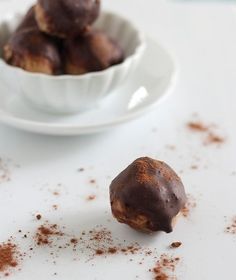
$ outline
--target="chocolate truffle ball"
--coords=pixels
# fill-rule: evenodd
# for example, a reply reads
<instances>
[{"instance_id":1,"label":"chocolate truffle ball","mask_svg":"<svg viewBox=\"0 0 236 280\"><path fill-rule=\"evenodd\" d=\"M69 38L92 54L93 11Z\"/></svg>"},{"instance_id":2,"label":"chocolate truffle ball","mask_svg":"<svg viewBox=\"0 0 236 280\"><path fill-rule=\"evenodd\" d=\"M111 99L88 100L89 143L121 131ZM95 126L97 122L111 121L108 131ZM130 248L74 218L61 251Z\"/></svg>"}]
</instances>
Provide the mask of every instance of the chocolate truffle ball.
<instances>
[{"instance_id":1,"label":"chocolate truffle ball","mask_svg":"<svg viewBox=\"0 0 236 280\"><path fill-rule=\"evenodd\" d=\"M40 30L51 35L56 36L63 38L74 37L86 31L89 26L96 20L99 14L100 10L100 0L38 0L35 10L36 12L36 19L39 26Z\"/></svg>"},{"instance_id":2,"label":"chocolate truffle ball","mask_svg":"<svg viewBox=\"0 0 236 280\"><path fill-rule=\"evenodd\" d=\"M17 32L27 29L36 29L34 28L38 29L37 23L35 19L35 6L34 6L30 8L21 22L17 28L15 32Z\"/></svg>"},{"instance_id":3,"label":"chocolate truffle ball","mask_svg":"<svg viewBox=\"0 0 236 280\"><path fill-rule=\"evenodd\" d=\"M175 218L185 205L187 200L184 188L180 178L177 175L168 165L163 162L146 157L136 160L117 176L112 182L110 186L110 196L112 212L114 216L119 222L124 223L137 230L145 232L149 232L164 231L168 233L172 231Z\"/></svg>"},{"instance_id":4,"label":"chocolate truffle ball","mask_svg":"<svg viewBox=\"0 0 236 280\"><path fill-rule=\"evenodd\" d=\"M98 71L103 70L111 66L122 62L124 58L124 54L121 47L113 40L107 36L103 31L93 30L84 36L80 36L76 38L70 40L70 39L65 40L64 45L63 57L64 57L65 72L72 75L85 74L83 73Z\"/></svg>"},{"instance_id":5,"label":"chocolate truffle ball","mask_svg":"<svg viewBox=\"0 0 236 280\"><path fill-rule=\"evenodd\" d=\"M56 41L52 38L42 33L37 29L24 29L21 31L15 32L10 38L8 42L4 48L4 58L8 64L19 67L27 71L31 72L35 72L49 74L61 74L61 61Z\"/></svg>"}]
</instances>

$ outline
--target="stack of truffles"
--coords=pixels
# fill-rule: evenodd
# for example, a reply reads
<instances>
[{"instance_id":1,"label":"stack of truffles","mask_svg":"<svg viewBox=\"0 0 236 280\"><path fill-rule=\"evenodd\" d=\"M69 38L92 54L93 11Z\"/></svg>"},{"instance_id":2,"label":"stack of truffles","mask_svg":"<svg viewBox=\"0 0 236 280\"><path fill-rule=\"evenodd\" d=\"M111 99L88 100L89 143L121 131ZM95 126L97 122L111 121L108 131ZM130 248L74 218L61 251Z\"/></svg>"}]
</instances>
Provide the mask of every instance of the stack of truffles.
<instances>
[{"instance_id":1,"label":"stack of truffles","mask_svg":"<svg viewBox=\"0 0 236 280\"><path fill-rule=\"evenodd\" d=\"M78 75L90 72L99 71L120 63L124 60L124 53L118 42L114 41L102 31L95 29L92 25L98 17L100 12L100 0L38 0L36 5L29 10L16 30L11 36L4 48L4 59L9 64L23 69L30 72L34 72L43 73L51 75L58 75L65 74Z\"/></svg>"}]
</instances>

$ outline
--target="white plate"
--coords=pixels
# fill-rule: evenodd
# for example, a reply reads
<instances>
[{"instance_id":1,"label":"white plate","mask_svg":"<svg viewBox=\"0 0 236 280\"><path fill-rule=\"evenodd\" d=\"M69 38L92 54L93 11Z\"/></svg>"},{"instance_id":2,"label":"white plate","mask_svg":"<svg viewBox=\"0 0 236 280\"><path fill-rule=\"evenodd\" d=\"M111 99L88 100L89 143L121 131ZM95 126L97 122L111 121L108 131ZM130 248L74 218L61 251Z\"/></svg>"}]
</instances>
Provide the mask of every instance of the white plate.
<instances>
[{"instance_id":1,"label":"white plate","mask_svg":"<svg viewBox=\"0 0 236 280\"><path fill-rule=\"evenodd\" d=\"M175 69L173 60L166 50L161 47L158 43L149 38L147 41L147 48L138 70L132 78L115 92L105 99L103 103L98 108L74 115L56 115L46 114L35 108L20 96L10 92L4 85L0 85L0 121L16 128L37 133L57 135L74 135L94 133L111 128L116 125L126 122L138 117L154 108L167 94L174 83L175 73Z\"/></svg>"}]
</instances>

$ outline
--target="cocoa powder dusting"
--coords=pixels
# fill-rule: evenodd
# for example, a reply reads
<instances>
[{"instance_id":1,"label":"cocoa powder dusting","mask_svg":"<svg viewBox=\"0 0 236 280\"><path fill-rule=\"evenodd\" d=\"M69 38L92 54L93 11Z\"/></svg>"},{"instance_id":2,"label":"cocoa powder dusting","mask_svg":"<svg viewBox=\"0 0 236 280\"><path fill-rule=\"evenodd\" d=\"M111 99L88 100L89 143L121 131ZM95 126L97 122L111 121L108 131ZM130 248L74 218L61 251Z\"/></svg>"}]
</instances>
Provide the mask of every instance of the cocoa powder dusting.
<instances>
[{"instance_id":1,"label":"cocoa powder dusting","mask_svg":"<svg viewBox=\"0 0 236 280\"><path fill-rule=\"evenodd\" d=\"M58 205L54 204L53 206L52 204L52 207L55 211L58 210Z\"/></svg>"},{"instance_id":2,"label":"cocoa powder dusting","mask_svg":"<svg viewBox=\"0 0 236 280\"><path fill-rule=\"evenodd\" d=\"M216 133L210 132L209 132L204 144L207 145L216 143L214 144L221 144L226 141L225 140L224 138L220 136L215 134Z\"/></svg>"},{"instance_id":3,"label":"cocoa powder dusting","mask_svg":"<svg viewBox=\"0 0 236 280\"><path fill-rule=\"evenodd\" d=\"M111 232L107 228L101 227L96 227L87 232L85 230L80 237L79 240L78 248L77 249L81 252L86 252L90 259L92 259L96 256L99 256L104 255L104 256L117 254L132 255L137 254L141 249L140 245L136 243L126 244L126 240L121 243L118 239L114 239Z\"/></svg>"},{"instance_id":4,"label":"cocoa powder dusting","mask_svg":"<svg viewBox=\"0 0 236 280\"><path fill-rule=\"evenodd\" d=\"M70 242L75 245L79 244L78 243L78 239L74 238L71 238Z\"/></svg>"},{"instance_id":5,"label":"cocoa powder dusting","mask_svg":"<svg viewBox=\"0 0 236 280\"><path fill-rule=\"evenodd\" d=\"M37 244L37 245L41 246L42 245L51 245L52 243L52 238L57 236L63 236L64 234L64 233L58 230L58 225L56 224L52 224L54 225L41 225L40 228L39 226L35 235L35 240Z\"/></svg>"},{"instance_id":6,"label":"cocoa powder dusting","mask_svg":"<svg viewBox=\"0 0 236 280\"><path fill-rule=\"evenodd\" d=\"M160 174L161 174L165 177L170 179L168 180L172 180L173 179L173 175L171 172L171 170L167 169L164 163L165 162L160 162L153 160L151 161L146 158L140 158L131 164L135 167L134 168L135 172L134 172L137 182L142 183L140 184L144 183L153 182L153 177L156 176L156 171L158 170Z\"/></svg>"},{"instance_id":7,"label":"cocoa powder dusting","mask_svg":"<svg viewBox=\"0 0 236 280\"><path fill-rule=\"evenodd\" d=\"M154 279L157 280L173 280L178 278L174 275L174 274L176 267L180 260L180 258L178 257L169 257L168 255L164 254L163 254L157 262L155 267L152 270L154 274Z\"/></svg>"},{"instance_id":8,"label":"cocoa powder dusting","mask_svg":"<svg viewBox=\"0 0 236 280\"><path fill-rule=\"evenodd\" d=\"M59 191L54 191L53 194L55 196L59 196L60 195Z\"/></svg>"},{"instance_id":9,"label":"cocoa powder dusting","mask_svg":"<svg viewBox=\"0 0 236 280\"><path fill-rule=\"evenodd\" d=\"M197 170L198 168L198 166L196 165L191 165L190 169L191 168L193 170Z\"/></svg>"},{"instance_id":10,"label":"cocoa powder dusting","mask_svg":"<svg viewBox=\"0 0 236 280\"><path fill-rule=\"evenodd\" d=\"M104 253L104 251L100 249L97 249L95 253L97 254L95 255L103 255Z\"/></svg>"},{"instance_id":11,"label":"cocoa powder dusting","mask_svg":"<svg viewBox=\"0 0 236 280\"><path fill-rule=\"evenodd\" d=\"M5 162L1 157L0 160L0 184L6 182L10 181L10 177L11 175L9 167L7 163L8 162Z\"/></svg>"},{"instance_id":12,"label":"cocoa powder dusting","mask_svg":"<svg viewBox=\"0 0 236 280\"><path fill-rule=\"evenodd\" d=\"M181 210L181 214L185 217L188 217L190 214L191 210L197 206L196 201L194 197L192 195L188 194L187 197L187 201L185 207Z\"/></svg>"},{"instance_id":13,"label":"cocoa powder dusting","mask_svg":"<svg viewBox=\"0 0 236 280\"><path fill-rule=\"evenodd\" d=\"M117 248L109 248L108 251L108 253L114 254L117 253Z\"/></svg>"},{"instance_id":14,"label":"cocoa powder dusting","mask_svg":"<svg viewBox=\"0 0 236 280\"><path fill-rule=\"evenodd\" d=\"M208 130L208 126L204 125L202 122L198 121L191 121L187 123L187 126L190 130L200 132L204 132Z\"/></svg>"},{"instance_id":15,"label":"cocoa powder dusting","mask_svg":"<svg viewBox=\"0 0 236 280\"><path fill-rule=\"evenodd\" d=\"M192 131L195 132L199 132L204 134L204 138L203 143L204 145L217 144L221 144L225 142L225 138L222 138L224 137L218 135L213 129L217 125L206 125L199 121L191 121L187 123L187 128Z\"/></svg>"},{"instance_id":16,"label":"cocoa powder dusting","mask_svg":"<svg viewBox=\"0 0 236 280\"><path fill-rule=\"evenodd\" d=\"M172 145L166 145L166 147L168 150L172 150L172 151L176 150L176 146Z\"/></svg>"},{"instance_id":17,"label":"cocoa powder dusting","mask_svg":"<svg viewBox=\"0 0 236 280\"><path fill-rule=\"evenodd\" d=\"M18 266L18 259L19 253L18 249L16 245L10 242L6 242L8 243L4 243L0 244L0 272L5 273L5 277L9 275L9 271L8 271L10 268L14 268Z\"/></svg>"},{"instance_id":18,"label":"cocoa powder dusting","mask_svg":"<svg viewBox=\"0 0 236 280\"><path fill-rule=\"evenodd\" d=\"M96 196L94 195L89 195L86 200L89 201L95 200L96 198Z\"/></svg>"},{"instance_id":19,"label":"cocoa powder dusting","mask_svg":"<svg viewBox=\"0 0 236 280\"><path fill-rule=\"evenodd\" d=\"M48 221L38 227L34 236L36 246L47 246L51 249L49 257L53 259L53 263L56 263L55 259L59 257L60 251L64 249L71 248L76 255L74 255L80 258L84 256L86 262L93 260L98 257L106 258L113 255L120 254L127 256L136 255L141 256L137 263L139 264L143 264L146 258L150 258L155 261L157 253L156 249L151 250L148 248L141 247L138 243L130 243L125 240L119 240L118 238L114 238L110 230L102 226L97 226L91 230L83 231L77 236L63 232L67 228L64 226L60 226L56 224L49 224ZM18 252L17 246L10 242L1 244L0 245L0 272L3 272L5 276L10 275L10 269L18 266L18 262L22 260L22 256L26 256L26 253L22 254ZM164 279L169 280L175 279L170 272L174 271L177 262L177 258L169 258L163 254L153 270L156 279L162 280ZM28 252L32 252L33 248L31 246ZM18 232L25 235L20 229ZM135 261L135 259L130 259L130 261ZM28 231L26 235L31 234Z\"/></svg>"},{"instance_id":20,"label":"cocoa powder dusting","mask_svg":"<svg viewBox=\"0 0 236 280\"><path fill-rule=\"evenodd\" d=\"M143 159L139 159L135 161L137 162L132 163L135 165L136 172L135 173L136 179L139 183L143 183L152 181L152 176L150 175L151 171L156 170L157 166L156 166L155 162L147 162L147 161Z\"/></svg>"},{"instance_id":21,"label":"cocoa powder dusting","mask_svg":"<svg viewBox=\"0 0 236 280\"><path fill-rule=\"evenodd\" d=\"M231 224L230 225L226 227L225 232L228 233L232 234L236 234L236 218L235 216L232 220Z\"/></svg>"}]
</instances>

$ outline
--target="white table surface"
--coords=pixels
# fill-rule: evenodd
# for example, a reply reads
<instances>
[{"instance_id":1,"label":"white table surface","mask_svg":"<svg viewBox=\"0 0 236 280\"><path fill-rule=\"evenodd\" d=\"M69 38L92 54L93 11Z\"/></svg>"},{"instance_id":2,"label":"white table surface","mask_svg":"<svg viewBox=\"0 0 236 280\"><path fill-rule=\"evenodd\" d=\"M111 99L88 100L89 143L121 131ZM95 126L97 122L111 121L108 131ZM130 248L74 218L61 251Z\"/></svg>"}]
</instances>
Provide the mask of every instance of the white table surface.
<instances>
[{"instance_id":1,"label":"white table surface","mask_svg":"<svg viewBox=\"0 0 236 280\"><path fill-rule=\"evenodd\" d=\"M142 237L113 220L111 228L133 240L158 248L160 254L166 251L166 246L173 241L183 241L183 246L172 253L181 257L181 263L178 267L176 274L179 280L206 280L235 279L236 236L224 233L225 228L236 213L235 205L236 191L236 176L232 176L232 172L236 171L236 45L236 8L233 4L167 1L151 0L147 1L135 0L116 1L112 0L104 0L104 7L120 13L135 21L138 26L150 34L168 48L178 62L179 75L177 83L172 95L154 111L140 119L101 134L79 137L48 137L22 132L0 124L0 156L5 162L8 157L15 163L20 164L21 168L14 168L10 162L11 181L0 184L0 243L20 228L33 228L34 224L32 214L39 212L49 219L63 218L69 228L71 219L66 220L67 216L73 213L73 219L86 213L80 228L103 224L100 214L107 210L109 215L108 186L112 178L137 157L148 156L166 161L178 172L183 171L181 175L187 191L197 199L197 206L188 219L181 219L174 232L169 235L161 234L156 237ZM136 275L141 279L152 279L153 275L146 270L154 265L148 260L142 267L131 264L124 259L115 258L100 260L93 267L88 264L81 265L79 271L69 258L59 261L58 276L53 278L50 273L56 268L48 266L42 258L39 262L33 259L23 262L21 272L13 273L10 279L64 279L70 280L79 279L135 279ZM219 132L228 140L220 147L202 145L201 135L191 133L186 129L185 123L193 119L192 113L197 113L203 122L218 124ZM23 10L31 1L2 1L0 3L0 15L15 10ZM62 182L65 195L57 201L46 190L40 191L46 185L52 187ZM89 211L84 198L94 192L99 197L89 205ZM59 210L55 213L48 210L52 202L59 204ZM92 187L88 180L95 178L99 187ZM86 170L79 175L75 170L83 166ZM175 145L177 150L168 150L165 145ZM190 166L197 163L199 167L197 170L191 170ZM81 210L84 204L85 211Z\"/></svg>"}]
</instances>

